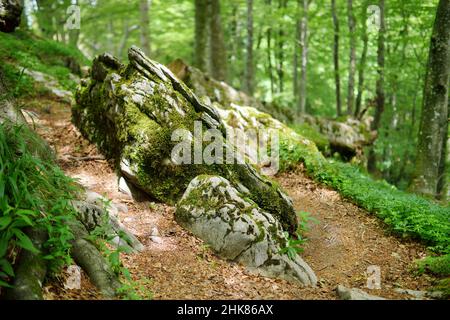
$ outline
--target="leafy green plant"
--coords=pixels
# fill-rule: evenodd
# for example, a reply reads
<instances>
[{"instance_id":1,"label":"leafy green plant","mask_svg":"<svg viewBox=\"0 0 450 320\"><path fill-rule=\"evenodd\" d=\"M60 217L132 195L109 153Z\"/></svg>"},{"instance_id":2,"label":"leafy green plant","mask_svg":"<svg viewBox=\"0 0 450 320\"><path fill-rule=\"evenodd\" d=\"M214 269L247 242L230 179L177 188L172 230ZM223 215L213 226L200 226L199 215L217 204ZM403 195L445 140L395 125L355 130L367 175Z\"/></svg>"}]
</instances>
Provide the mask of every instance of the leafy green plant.
<instances>
[{"instance_id":1,"label":"leafy green plant","mask_svg":"<svg viewBox=\"0 0 450 320\"><path fill-rule=\"evenodd\" d=\"M287 241L286 246L280 250L279 254L287 254L288 256L291 260L295 260L298 254L302 253L304 250L303 246L307 240L307 239L302 236L301 234L297 233L297 237L295 238L289 235L289 233L285 232L285 237L286 235Z\"/></svg>"},{"instance_id":2,"label":"leafy green plant","mask_svg":"<svg viewBox=\"0 0 450 320\"><path fill-rule=\"evenodd\" d=\"M301 233L302 233L306 232L310 230L310 224L313 223L318 224L319 222L319 220L315 218L308 212L299 211L297 214L299 218L299 228L298 232Z\"/></svg>"},{"instance_id":3,"label":"leafy green plant","mask_svg":"<svg viewBox=\"0 0 450 320\"><path fill-rule=\"evenodd\" d=\"M26 233L27 228L39 228L47 231L49 238L44 245L42 253L49 263L50 270L55 273L70 260L69 252L72 235L66 224L66 220L74 218L74 210L70 203L79 189L72 179L68 178L55 164L50 149L31 130L24 126L18 126L6 122L0 125L0 286L8 286L8 280L14 277L13 266L13 258L19 249L39 253Z\"/></svg>"},{"instance_id":4,"label":"leafy green plant","mask_svg":"<svg viewBox=\"0 0 450 320\"><path fill-rule=\"evenodd\" d=\"M430 272L438 276L443 276L450 277L450 253L442 256L436 257L427 257L421 260L417 260L415 263L415 268L418 273L422 274L426 272Z\"/></svg>"}]
</instances>

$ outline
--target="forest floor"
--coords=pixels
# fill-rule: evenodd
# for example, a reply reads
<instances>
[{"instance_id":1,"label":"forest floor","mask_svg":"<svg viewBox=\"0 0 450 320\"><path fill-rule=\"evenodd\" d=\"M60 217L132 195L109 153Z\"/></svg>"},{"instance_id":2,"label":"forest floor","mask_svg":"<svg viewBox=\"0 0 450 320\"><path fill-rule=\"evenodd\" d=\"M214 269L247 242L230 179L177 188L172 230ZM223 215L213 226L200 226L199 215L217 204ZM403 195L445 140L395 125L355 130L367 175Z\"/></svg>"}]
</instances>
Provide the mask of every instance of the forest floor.
<instances>
[{"instance_id":1,"label":"forest floor","mask_svg":"<svg viewBox=\"0 0 450 320\"><path fill-rule=\"evenodd\" d=\"M251 274L239 265L221 260L201 241L182 229L174 220L174 207L148 201L137 202L119 191L116 174L106 160L77 160L72 157L99 156L97 149L83 138L70 121L70 107L66 104L56 102L52 99L42 99L37 103L28 103L26 109L36 112L35 124L37 131L56 149L59 164L68 175L78 179L82 185L111 199L113 203L122 203L128 207L128 213L120 213L119 218L138 238L146 246L143 252L131 255L121 254L124 264L136 282L142 284L144 291L151 291L155 299L337 299L335 291L337 285L360 288L372 294L391 299L411 299L411 296L394 292L395 288L426 290L431 286L434 279L427 275L416 276L410 271L413 261L426 255L426 248L415 242L405 241L390 234L381 221L344 199L336 192L314 182L305 175L301 167L294 173L282 174L275 178L293 199L296 209L310 213L318 222L311 223L303 257L316 273L319 283L317 288L305 288L282 280L265 278ZM45 299L101 299L100 295L83 274L81 290L66 290L63 285L64 279L57 279L45 285ZM381 268L381 290L368 290L366 270L371 264ZM149 237L156 226L159 232L161 241L153 242Z\"/></svg>"}]
</instances>

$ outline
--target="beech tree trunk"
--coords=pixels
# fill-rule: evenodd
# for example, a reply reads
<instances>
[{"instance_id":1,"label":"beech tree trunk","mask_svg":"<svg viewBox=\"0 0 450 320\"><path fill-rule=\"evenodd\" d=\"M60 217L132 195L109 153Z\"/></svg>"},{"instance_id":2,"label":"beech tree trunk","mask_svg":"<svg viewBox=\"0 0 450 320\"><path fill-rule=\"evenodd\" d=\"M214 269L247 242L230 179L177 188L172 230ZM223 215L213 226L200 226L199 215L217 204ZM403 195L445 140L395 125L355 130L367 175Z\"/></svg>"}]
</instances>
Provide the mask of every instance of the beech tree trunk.
<instances>
[{"instance_id":1,"label":"beech tree trunk","mask_svg":"<svg viewBox=\"0 0 450 320\"><path fill-rule=\"evenodd\" d=\"M355 88L355 83L356 61L356 48L355 25L355 17L353 13L353 0L348 0L347 2L348 24L350 41L349 64L348 92L347 93L347 114L352 115L354 110L355 92L354 94Z\"/></svg>"},{"instance_id":2,"label":"beech tree trunk","mask_svg":"<svg viewBox=\"0 0 450 320\"><path fill-rule=\"evenodd\" d=\"M151 0L140 0L140 32L141 30L140 37L141 47L146 55L150 56L151 51L150 40L150 28L149 23L150 25L149 16L149 12L151 4Z\"/></svg>"},{"instance_id":3,"label":"beech tree trunk","mask_svg":"<svg viewBox=\"0 0 450 320\"><path fill-rule=\"evenodd\" d=\"M207 13L208 5L207 0L195 0L195 48L194 65L203 72L207 72Z\"/></svg>"},{"instance_id":4,"label":"beech tree trunk","mask_svg":"<svg viewBox=\"0 0 450 320\"><path fill-rule=\"evenodd\" d=\"M336 0L331 0L331 7L333 20L334 30L334 45L333 49L334 65L336 96L336 102L337 116L342 116L341 93L341 89L339 67L339 34L340 30L339 21L337 14L336 7Z\"/></svg>"},{"instance_id":5,"label":"beech tree trunk","mask_svg":"<svg viewBox=\"0 0 450 320\"><path fill-rule=\"evenodd\" d=\"M378 78L376 84L376 108L373 122L371 127L372 131L378 131L380 126L382 114L384 113L385 105L384 78L385 56L385 5L384 0L379 0L380 16L380 27L378 39L378 52L377 56L378 70ZM376 165L376 156L374 148L369 151L368 162L368 171L375 174L377 170Z\"/></svg>"},{"instance_id":6,"label":"beech tree trunk","mask_svg":"<svg viewBox=\"0 0 450 320\"><path fill-rule=\"evenodd\" d=\"M298 14L297 31L294 60L294 95L297 101L297 112L301 115L306 113L307 85L307 75L308 53L308 7L309 5L308 0L297 0ZM298 67L300 65L300 78L298 74ZM299 62L299 56L300 58L300 64Z\"/></svg>"},{"instance_id":7,"label":"beech tree trunk","mask_svg":"<svg viewBox=\"0 0 450 320\"><path fill-rule=\"evenodd\" d=\"M219 0L210 0L211 15L210 24L211 25L210 30L211 64L211 75L216 79L222 81L227 81L227 56L226 47L224 41L224 36L221 19L221 8Z\"/></svg>"},{"instance_id":8,"label":"beech tree trunk","mask_svg":"<svg viewBox=\"0 0 450 320\"><path fill-rule=\"evenodd\" d=\"M278 46L276 54L277 58L277 63L278 85L278 92L280 93L284 92L284 64L285 56L284 47L285 41L284 36L285 38L285 33L284 26L280 25L278 29ZM287 6L287 0L279 0L279 4L278 8L281 12L281 10L285 10Z\"/></svg>"},{"instance_id":9,"label":"beech tree trunk","mask_svg":"<svg viewBox=\"0 0 450 320\"><path fill-rule=\"evenodd\" d=\"M273 72L272 53L272 27L270 26L267 30L266 34L267 42L267 70L269 75L270 81L271 93L272 97L274 96L275 92L275 81ZM266 10L270 11L271 9L272 4L272 0L266 0L266 4L268 8Z\"/></svg>"},{"instance_id":10,"label":"beech tree trunk","mask_svg":"<svg viewBox=\"0 0 450 320\"><path fill-rule=\"evenodd\" d=\"M365 0L362 10L362 19L363 23L362 24L363 28L362 32L363 32L362 38L363 42L363 47L360 60L358 71L358 91L356 99L356 103L354 115L358 119L361 111L361 109L364 90L364 84L365 80L364 73L366 65L368 48L367 20L367 6L368 2Z\"/></svg>"},{"instance_id":11,"label":"beech tree trunk","mask_svg":"<svg viewBox=\"0 0 450 320\"><path fill-rule=\"evenodd\" d=\"M254 91L254 66L253 43L253 0L247 0L247 54L246 61L245 88L245 92L253 97Z\"/></svg>"},{"instance_id":12,"label":"beech tree trunk","mask_svg":"<svg viewBox=\"0 0 450 320\"><path fill-rule=\"evenodd\" d=\"M431 39L427 72L424 88L424 95L419 134L414 178L412 184L412 189L419 194L436 197L442 196L445 184L445 171L446 153L448 134L448 120L449 110L448 99L450 64L450 0L440 0L438 6L432 35Z\"/></svg>"}]
</instances>

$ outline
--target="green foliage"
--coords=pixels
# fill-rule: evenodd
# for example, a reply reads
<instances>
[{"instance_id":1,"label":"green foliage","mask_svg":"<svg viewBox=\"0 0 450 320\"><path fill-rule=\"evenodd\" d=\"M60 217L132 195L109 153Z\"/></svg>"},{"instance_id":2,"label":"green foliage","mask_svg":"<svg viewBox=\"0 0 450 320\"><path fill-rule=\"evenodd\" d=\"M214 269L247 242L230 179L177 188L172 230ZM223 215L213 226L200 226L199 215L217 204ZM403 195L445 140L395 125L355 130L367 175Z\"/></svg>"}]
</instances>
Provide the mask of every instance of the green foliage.
<instances>
[{"instance_id":1,"label":"green foliage","mask_svg":"<svg viewBox=\"0 0 450 320\"><path fill-rule=\"evenodd\" d=\"M378 216L397 234L402 236L420 239L429 245L434 251L442 253L450 253L450 208L442 206L421 197L401 191L384 181L376 181L352 165L325 159L319 152L315 152L307 146L300 144L294 145L285 141L281 141L280 157L281 161L281 168L285 170L293 168L299 162L303 162L309 175L317 181L333 188L346 198L351 200L357 205Z\"/></svg>"},{"instance_id":2,"label":"green foliage","mask_svg":"<svg viewBox=\"0 0 450 320\"><path fill-rule=\"evenodd\" d=\"M436 275L441 276L445 276L450 277L450 253L445 255L436 257L431 256L421 260L417 260L415 264L418 273L421 274L426 272L430 272Z\"/></svg>"},{"instance_id":3,"label":"green foliage","mask_svg":"<svg viewBox=\"0 0 450 320\"><path fill-rule=\"evenodd\" d=\"M298 254L302 253L304 250L303 246L307 240L299 233L298 232L295 238L289 235L289 233L285 232L285 237L287 238L287 242L285 247L281 249L279 253L282 254L287 254L288 256L291 260L295 260Z\"/></svg>"},{"instance_id":4,"label":"green foliage","mask_svg":"<svg viewBox=\"0 0 450 320\"><path fill-rule=\"evenodd\" d=\"M0 33L0 61L2 61L0 68L6 79L10 87L18 87L15 96L33 96L34 92L33 87L33 80L29 77L22 74L22 68L38 71L49 75L57 79L60 84L66 89L71 90L75 89L77 84L69 76L71 72L67 65L66 59L70 58L74 59L81 65L88 65L88 60L76 49L52 40L40 38L31 34L18 31L12 34Z\"/></svg>"},{"instance_id":5,"label":"green foliage","mask_svg":"<svg viewBox=\"0 0 450 320\"><path fill-rule=\"evenodd\" d=\"M300 211L297 214L299 218L299 228L298 232L302 234L310 230L310 224L313 223L317 224L320 222L309 213Z\"/></svg>"},{"instance_id":6,"label":"green foliage","mask_svg":"<svg viewBox=\"0 0 450 320\"><path fill-rule=\"evenodd\" d=\"M49 239L44 245L44 258L49 260L50 271L56 272L71 260L68 252L70 247L69 240L73 237L66 225L67 219L71 219L74 215L74 210L70 203L78 189L71 178L66 177L53 161L50 150L32 131L23 126L17 126L6 122L0 125L0 281L0 286L6 286L8 280L14 276L11 259L19 248L39 253L26 233L26 228L38 228L46 230L49 235Z\"/></svg>"},{"instance_id":7,"label":"green foliage","mask_svg":"<svg viewBox=\"0 0 450 320\"><path fill-rule=\"evenodd\" d=\"M330 152L330 147L328 138L310 125L306 123L302 123L304 124L299 124L291 126L292 129L302 136L314 142L318 148L322 153L327 154Z\"/></svg>"}]
</instances>

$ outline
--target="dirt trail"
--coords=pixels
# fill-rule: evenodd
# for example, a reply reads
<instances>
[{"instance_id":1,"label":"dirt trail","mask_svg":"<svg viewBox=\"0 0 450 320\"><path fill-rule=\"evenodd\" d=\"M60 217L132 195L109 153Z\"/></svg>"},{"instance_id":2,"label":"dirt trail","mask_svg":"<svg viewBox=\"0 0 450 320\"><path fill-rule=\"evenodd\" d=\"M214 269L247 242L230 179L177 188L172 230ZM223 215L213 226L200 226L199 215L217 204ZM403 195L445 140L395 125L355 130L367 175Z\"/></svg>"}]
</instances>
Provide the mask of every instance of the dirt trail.
<instances>
[{"instance_id":1,"label":"dirt trail","mask_svg":"<svg viewBox=\"0 0 450 320\"><path fill-rule=\"evenodd\" d=\"M401 241L397 238L386 233L386 229L379 220L340 197L336 192L320 186L306 177L301 171L282 175L276 178L293 199L296 209L311 213L319 222L311 225L303 257L315 271L319 279L318 288L304 288L281 280L269 279L250 274L241 266L218 259L202 242L179 227L173 219L174 207L147 201L138 203L118 191L116 174L105 160L77 161L69 157L94 156L99 155L95 147L82 138L78 131L70 122L70 111L66 105L45 100L40 102L41 107L35 111L39 118L35 121L38 131L57 151L59 164L68 175L79 179L84 186L106 196L116 203L122 203L128 206L128 213L120 213L120 219L139 238L146 248L143 253L132 255L123 255L124 264L130 271L134 279L153 292L154 299L336 299L335 289L338 284L360 288L370 293L389 298L406 299L411 297L395 293L393 289L397 287L425 291L433 279L426 276L414 277L409 270L412 261L424 255L426 249L417 243ZM101 296L83 275L82 290L66 291L62 285L63 278L46 285L46 299L97 299ZM369 290L365 288L367 279L365 273L369 265L376 265L381 268L382 290ZM154 227L159 231L162 241L154 242L149 238ZM148 282L141 281L148 278Z\"/></svg>"}]
</instances>

